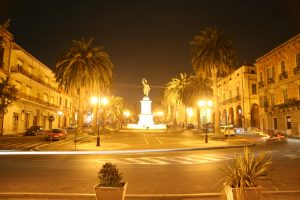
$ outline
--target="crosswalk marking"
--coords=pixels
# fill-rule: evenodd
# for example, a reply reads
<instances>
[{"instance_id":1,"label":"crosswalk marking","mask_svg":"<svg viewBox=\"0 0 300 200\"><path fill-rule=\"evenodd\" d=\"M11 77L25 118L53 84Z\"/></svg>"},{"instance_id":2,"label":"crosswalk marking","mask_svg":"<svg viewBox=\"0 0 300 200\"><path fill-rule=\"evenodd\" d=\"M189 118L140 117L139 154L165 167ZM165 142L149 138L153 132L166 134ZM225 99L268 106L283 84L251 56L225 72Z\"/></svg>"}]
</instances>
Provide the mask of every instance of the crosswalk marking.
<instances>
[{"instance_id":1,"label":"crosswalk marking","mask_svg":"<svg viewBox=\"0 0 300 200\"><path fill-rule=\"evenodd\" d=\"M3 143L1 144L0 142L0 149L21 149L19 148L26 149L32 148L34 147L42 144L44 143Z\"/></svg>"}]
</instances>

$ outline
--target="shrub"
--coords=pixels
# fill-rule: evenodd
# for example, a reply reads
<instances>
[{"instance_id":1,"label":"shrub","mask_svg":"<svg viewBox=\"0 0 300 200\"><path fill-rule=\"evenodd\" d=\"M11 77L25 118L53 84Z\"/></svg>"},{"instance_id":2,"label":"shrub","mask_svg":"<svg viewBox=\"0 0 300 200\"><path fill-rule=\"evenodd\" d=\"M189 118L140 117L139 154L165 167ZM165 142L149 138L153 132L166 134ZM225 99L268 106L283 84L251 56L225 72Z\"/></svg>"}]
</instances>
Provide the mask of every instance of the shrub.
<instances>
[{"instance_id":1,"label":"shrub","mask_svg":"<svg viewBox=\"0 0 300 200\"><path fill-rule=\"evenodd\" d=\"M108 163L108 162L104 164L98 173L99 185L99 186L104 187L119 187L123 186L123 183L121 182L123 177L121 173L120 174L116 166L111 163Z\"/></svg>"},{"instance_id":2,"label":"shrub","mask_svg":"<svg viewBox=\"0 0 300 200\"><path fill-rule=\"evenodd\" d=\"M263 152L256 155L250 151L246 146L244 149L244 153L236 154L236 156L232 163L232 165L228 165L226 169L222 171L226 174L227 180L225 181L225 185L234 188L238 188L242 189L248 187L254 187L258 186L258 181L267 179L265 178L268 174L271 163L271 158L267 156L267 154Z\"/></svg>"}]
</instances>

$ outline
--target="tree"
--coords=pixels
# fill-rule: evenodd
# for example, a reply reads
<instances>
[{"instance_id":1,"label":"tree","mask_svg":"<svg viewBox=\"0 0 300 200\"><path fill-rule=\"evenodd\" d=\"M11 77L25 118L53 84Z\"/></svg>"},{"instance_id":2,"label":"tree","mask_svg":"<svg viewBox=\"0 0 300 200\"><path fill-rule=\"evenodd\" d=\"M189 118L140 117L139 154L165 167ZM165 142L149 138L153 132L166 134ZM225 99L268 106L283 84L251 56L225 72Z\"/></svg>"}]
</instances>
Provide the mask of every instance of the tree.
<instances>
[{"instance_id":1,"label":"tree","mask_svg":"<svg viewBox=\"0 0 300 200\"><path fill-rule=\"evenodd\" d=\"M233 69L236 56L233 49L232 40L228 37L224 35L224 33L220 32L215 28L206 28L197 35L193 39L190 44L192 48L192 65L195 72L198 76L200 76L211 79L213 84L214 114L215 112L215 133L218 134L220 133L220 118L218 108L218 104L217 85L218 77L222 77L229 73Z\"/></svg>"},{"instance_id":2,"label":"tree","mask_svg":"<svg viewBox=\"0 0 300 200\"><path fill-rule=\"evenodd\" d=\"M8 76L4 79L2 76L0 79L1 79L0 88L0 121L1 131L1 135L3 135L3 128L4 116L7 112L8 107L12 106L13 102L15 102L17 99L16 94L17 96L17 90L14 84L12 86L10 76Z\"/></svg>"},{"instance_id":3,"label":"tree","mask_svg":"<svg viewBox=\"0 0 300 200\"><path fill-rule=\"evenodd\" d=\"M211 87L210 89L208 80L203 79L199 77L193 75L189 75L185 73L180 73L179 75L174 78L173 77L169 83L168 82L164 92L164 96L165 100L175 108L174 114L175 116L175 124L176 122L176 111L181 104L185 107L192 106L190 107L195 106L196 101L200 98L205 96L209 96L211 92Z\"/></svg>"},{"instance_id":4,"label":"tree","mask_svg":"<svg viewBox=\"0 0 300 200\"><path fill-rule=\"evenodd\" d=\"M108 109L107 115L112 122L120 122L122 120L123 110L123 105L124 103L123 98L116 96L111 96L109 102L108 107L107 105Z\"/></svg>"},{"instance_id":5,"label":"tree","mask_svg":"<svg viewBox=\"0 0 300 200\"><path fill-rule=\"evenodd\" d=\"M109 88L111 84L112 80L112 71L113 65L108 54L103 49L103 47L93 47L92 45L93 39L86 40L82 39L78 41L73 39L71 46L60 56L55 65L55 69L56 81L67 91L77 91L79 95L79 104L78 127L81 131L83 123L83 101L84 95L88 93L99 92L103 92Z\"/></svg>"}]
</instances>

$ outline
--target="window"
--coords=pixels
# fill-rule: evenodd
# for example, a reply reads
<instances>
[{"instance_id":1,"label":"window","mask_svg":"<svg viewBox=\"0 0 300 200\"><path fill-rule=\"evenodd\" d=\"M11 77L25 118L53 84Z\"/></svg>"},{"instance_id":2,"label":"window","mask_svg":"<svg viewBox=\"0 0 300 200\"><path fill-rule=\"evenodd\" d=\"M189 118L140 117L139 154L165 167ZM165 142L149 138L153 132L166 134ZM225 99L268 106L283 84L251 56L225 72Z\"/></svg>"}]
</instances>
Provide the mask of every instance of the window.
<instances>
[{"instance_id":1,"label":"window","mask_svg":"<svg viewBox=\"0 0 300 200\"><path fill-rule=\"evenodd\" d=\"M252 89L252 94L255 95L257 94L257 89L256 84L253 84L251 85Z\"/></svg>"},{"instance_id":2,"label":"window","mask_svg":"<svg viewBox=\"0 0 300 200\"><path fill-rule=\"evenodd\" d=\"M30 86L26 86L26 95L31 95L32 91L32 88Z\"/></svg>"},{"instance_id":3,"label":"window","mask_svg":"<svg viewBox=\"0 0 300 200\"><path fill-rule=\"evenodd\" d=\"M272 119L274 120L274 130L277 130L277 118Z\"/></svg>"},{"instance_id":4,"label":"window","mask_svg":"<svg viewBox=\"0 0 300 200\"><path fill-rule=\"evenodd\" d=\"M262 81L263 81L263 75L261 71L259 75L259 80Z\"/></svg>"},{"instance_id":5,"label":"window","mask_svg":"<svg viewBox=\"0 0 300 200\"><path fill-rule=\"evenodd\" d=\"M17 65L21 67L25 64L24 63L21 59L17 59Z\"/></svg>"},{"instance_id":6,"label":"window","mask_svg":"<svg viewBox=\"0 0 300 200\"><path fill-rule=\"evenodd\" d=\"M53 104L54 104L54 97L52 95L50 98L50 103Z\"/></svg>"},{"instance_id":7,"label":"window","mask_svg":"<svg viewBox=\"0 0 300 200\"><path fill-rule=\"evenodd\" d=\"M67 98L66 100L65 98L65 108L67 108L68 102Z\"/></svg>"},{"instance_id":8,"label":"window","mask_svg":"<svg viewBox=\"0 0 300 200\"><path fill-rule=\"evenodd\" d=\"M263 107L264 105L264 97L261 96L259 100L261 101L259 101L260 103L260 107Z\"/></svg>"},{"instance_id":9,"label":"window","mask_svg":"<svg viewBox=\"0 0 300 200\"><path fill-rule=\"evenodd\" d=\"M232 90L230 90L229 93L229 99L233 98L232 97Z\"/></svg>"},{"instance_id":10,"label":"window","mask_svg":"<svg viewBox=\"0 0 300 200\"><path fill-rule=\"evenodd\" d=\"M225 93L223 93L223 101L225 101Z\"/></svg>"},{"instance_id":11,"label":"window","mask_svg":"<svg viewBox=\"0 0 300 200\"><path fill-rule=\"evenodd\" d=\"M272 92L270 95L270 105L273 106L275 105L275 96Z\"/></svg>"},{"instance_id":12,"label":"window","mask_svg":"<svg viewBox=\"0 0 300 200\"><path fill-rule=\"evenodd\" d=\"M49 77L47 76L45 76L45 83L49 84Z\"/></svg>"},{"instance_id":13,"label":"window","mask_svg":"<svg viewBox=\"0 0 300 200\"><path fill-rule=\"evenodd\" d=\"M22 86L22 83L18 81L16 81L15 84L16 89L20 91Z\"/></svg>"},{"instance_id":14,"label":"window","mask_svg":"<svg viewBox=\"0 0 300 200\"><path fill-rule=\"evenodd\" d=\"M48 102L48 94L44 94L44 101L47 102Z\"/></svg>"},{"instance_id":15,"label":"window","mask_svg":"<svg viewBox=\"0 0 300 200\"><path fill-rule=\"evenodd\" d=\"M300 66L300 54L299 52L296 56L296 66Z\"/></svg>"},{"instance_id":16,"label":"window","mask_svg":"<svg viewBox=\"0 0 300 200\"><path fill-rule=\"evenodd\" d=\"M3 66L4 58L4 48L0 46L0 68L1 68L5 67Z\"/></svg>"},{"instance_id":17,"label":"window","mask_svg":"<svg viewBox=\"0 0 300 200\"><path fill-rule=\"evenodd\" d=\"M33 73L33 67L32 66L28 66L28 73L31 74Z\"/></svg>"},{"instance_id":18,"label":"window","mask_svg":"<svg viewBox=\"0 0 300 200\"><path fill-rule=\"evenodd\" d=\"M59 104L61 107L62 101L62 97L59 97Z\"/></svg>"},{"instance_id":19,"label":"window","mask_svg":"<svg viewBox=\"0 0 300 200\"><path fill-rule=\"evenodd\" d=\"M236 89L237 95L238 97L240 95L240 91L238 86Z\"/></svg>"},{"instance_id":20,"label":"window","mask_svg":"<svg viewBox=\"0 0 300 200\"><path fill-rule=\"evenodd\" d=\"M270 79L274 78L274 73L275 75L274 71L275 73L274 67L270 67L272 68L268 68L268 78Z\"/></svg>"},{"instance_id":21,"label":"window","mask_svg":"<svg viewBox=\"0 0 300 200\"><path fill-rule=\"evenodd\" d=\"M284 73L285 71L285 62L283 60L281 63L281 73Z\"/></svg>"},{"instance_id":22,"label":"window","mask_svg":"<svg viewBox=\"0 0 300 200\"><path fill-rule=\"evenodd\" d=\"M286 123L287 129L291 129L292 128L291 125L291 116L286 116Z\"/></svg>"},{"instance_id":23,"label":"window","mask_svg":"<svg viewBox=\"0 0 300 200\"><path fill-rule=\"evenodd\" d=\"M286 103L288 99L288 93L287 89L284 89L282 90L283 94L283 102Z\"/></svg>"}]
</instances>

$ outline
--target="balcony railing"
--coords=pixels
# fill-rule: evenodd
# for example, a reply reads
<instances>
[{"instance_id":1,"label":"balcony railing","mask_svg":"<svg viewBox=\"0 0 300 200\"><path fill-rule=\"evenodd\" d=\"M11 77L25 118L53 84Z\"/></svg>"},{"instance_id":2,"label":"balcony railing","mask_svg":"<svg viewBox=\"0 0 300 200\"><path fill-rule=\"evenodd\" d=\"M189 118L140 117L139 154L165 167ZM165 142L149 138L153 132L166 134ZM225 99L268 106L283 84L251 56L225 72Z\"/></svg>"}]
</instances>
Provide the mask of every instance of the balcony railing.
<instances>
[{"instance_id":1,"label":"balcony railing","mask_svg":"<svg viewBox=\"0 0 300 200\"><path fill-rule=\"evenodd\" d=\"M272 106L272 110L276 110L285 109L293 107L299 107L300 105L300 100L297 100L293 98L291 98L287 100L287 102L280 104L279 104Z\"/></svg>"},{"instance_id":2,"label":"balcony railing","mask_svg":"<svg viewBox=\"0 0 300 200\"><path fill-rule=\"evenodd\" d=\"M34 75L23 69L23 67L19 65L12 67L11 70L13 72L19 72L29 78L45 86L46 87L47 87L55 91L60 92L58 88L56 88L42 80L38 77L37 77Z\"/></svg>"},{"instance_id":3,"label":"balcony railing","mask_svg":"<svg viewBox=\"0 0 300 200\"><path fill-rule=\"evenodd\" d=\"M229 103L237 102L237 101L241 100L241 96L239 95L237 96L236 96L232 98L226 100L220 103L221 105L225 105Z\"/></svg>"},{"instance_id":4,"label":"balcony railing","mask_svg":"<svg viewBox=\"0 0 300 200\"><path fill-rule=\"evenodd\" d=\"M293 69L294 73L295 74L296 74L300 73L300 65L299 65Z\"/></svg>"},{"instance_id":5,"label":"balcony railing","mask_svg":"<svg viewBox=\"0 0 300 200\"><path fill-rule=\"evenodd\" d=\"M17 95L18 98L22 98L30 101L34 103L42 104L43 105L54 109L58 109L61 108L57 105L51 104L53 103L46 102L36 97L31 96L21 92L18 92Z\"/></svg>"},{"instance_id":6,"label":"balcony railing","mask_svg":"<svg viewBox=\"0 0 300 200\"><path fill-rule=\"evenodd\" d=\"M286 79L288 77L288 73L285 71L280 74L279 75L279 80Z\"/></svg>"},{"instance_id":7,"label":"balcony railing","mask_svg":"<svg viewBox=\"0 0 300 200\"><path fill-rule=\"evenodd\" d=\"M268 84L274 84L274 78L269 78L268 80Z\"/></svg>"},{"instance_id":8,"label":"balcony railing","mask_svg":"<svg viewBox=\"0 0 300 200\"><path fill-rule=\"evenodd\" d=\"M264 87L264 82L263 81L259 81L258 83L259 87L260 88Z\"/></svg>"}]
</instances>

